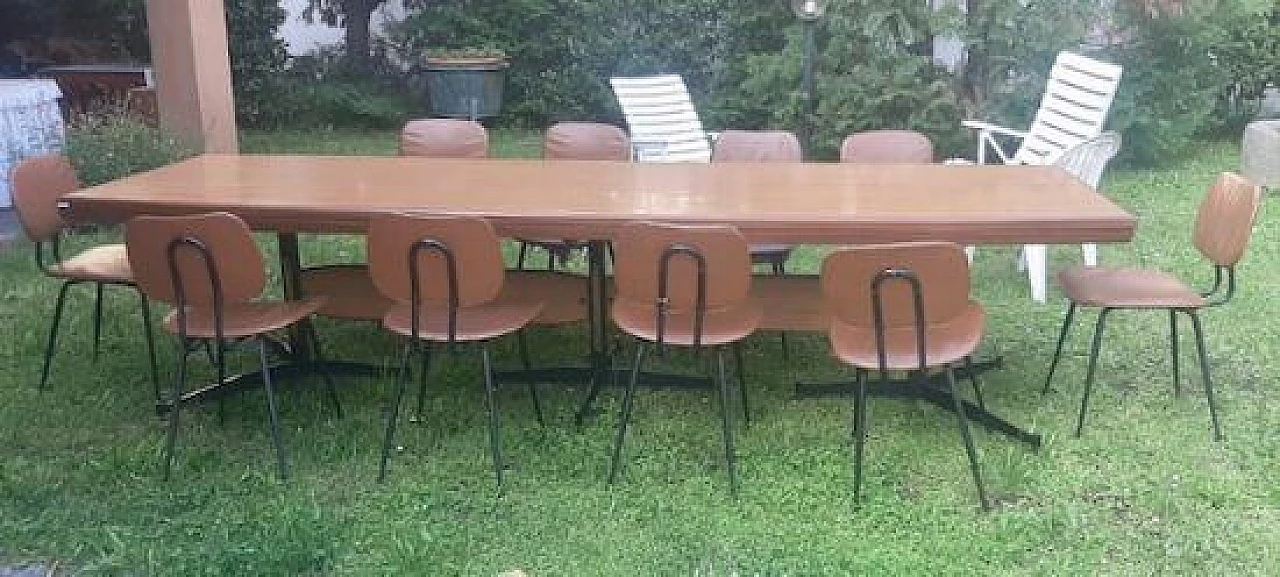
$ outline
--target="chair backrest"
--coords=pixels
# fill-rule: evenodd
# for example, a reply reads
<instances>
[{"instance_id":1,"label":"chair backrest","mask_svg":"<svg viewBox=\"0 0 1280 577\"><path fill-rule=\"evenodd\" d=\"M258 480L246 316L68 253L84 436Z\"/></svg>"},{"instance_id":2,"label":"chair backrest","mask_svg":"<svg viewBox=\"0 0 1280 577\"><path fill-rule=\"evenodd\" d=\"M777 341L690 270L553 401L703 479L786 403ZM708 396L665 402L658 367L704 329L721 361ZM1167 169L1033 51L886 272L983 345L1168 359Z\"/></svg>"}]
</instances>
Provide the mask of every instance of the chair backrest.
<instances>
[{"instance_id":1,"label":"chair backrest","mask_svg":"<svg viewBox=\"0 0 1280 577\"><path fill-rule=\"evenodd\" d=\"M696 310L699 272L698 257L705 267L704 305L710 310L738 304L748 297L751 284L751 261L746 238L734 227L721 225L680 225L645 222L633 222L621 227L613 238L615 282L614 298L657 308L662 283L661 268L665 253L674 248L679 252L670 256L667 266L667 305L669 311L690 313Z\"/></svg>"},{"instance_id":2,"label":"chair backrest","mask_svg":"<svg viewBox=\"0 0 1280 577\"><path fill-rule=\"evenodd\" d=\"M1121 138L1119 134L1113 131L1107 131L1094 138L1084 141L1069 149L1059 158L1055 164L1061 167L1091 188L1097 190L1102 176L1109 161L1117 154L1121 144Z\"/></svg>"},{"instance_id":3,"label":"chair backrest","mask_svg":"<svg viewBox=\"0 0 1280 577\"><path fill-rule=\"evenodd\" d=\"M849 135L843 140L840 151L840 162L866 164L929 164L934 162L934 147L929 137L919 132L906 130L870 130Z\"/></svg>"},{"instance_id":4,"label":"chair backrest","mask_svg":"<svg viewBox=\"0 0 1280 577\"><path fill-rule=\"evenodd\" d=\"M138 216L127 222L125 232L125 241L129 262L139 289L153 300L198 307L216 306L219 299L223 305L254 300L261 296L266 282L265 263L248 226L237 216L227 213L210 213L190 216Z\"/></svg>"},{"instance_id":5,"label":"chair backrest","mask_svg":"<svg viewBox=\"0 0 1280 577\"><path fill-rule=\"evenodd\" d=\"M481 305L497 297L503 286L504 272L499 238L489 222L481 217L393 214L372 219L367 234L370 274L379 292L393 300L410 303L414 300L413 289L415 281L419 290L418 303L440 306L454 301L458 307ZM449 271L448 258L453 260L453 275ZM417 281L410 272L415 265L417 269Z\"/></svg>"},{"instance_id":6,"label":"chair backrest","mask_svg":"<svg viewBox=\"0 0 1280 577\"><path fill-rule=\"evenodd\" d=\"M659 75L642 77L614 77L609 80L629 127L632 144L638 161L667 162L709 162L711 153L706 134L683 80L679 75Z\"/></svg>"},{"instance_id":7,"label":"chair backrest","mask_svg":"<svg viewBox=\"0 0 1280 577\"><path fill-rule=\"evenodd\" d=\"M629 139L623 130L613 125L593 122L562 122L552 125L545 133L543 143L543 157L547 159L576 160L598 160L627 161L631 159L632 151Z\"/></svg>"},{"instance_id":8,"label":"chair backrest","mask_svg":"<svg viewBox=\"0 0 1280 577\"><path fill-rule=\"evenodd\" d=\"M1193 241L1198 250L1209 260L1217 266L1232 267L1240 260L1248 243L1264 193L1261 187L1234 173L1223 173L1213 184L1199 207L1194 227Z\"/></svg>"},{"instance_id":9,"label":"chair backrest","mask_svg":"<svg viewBox=\"0 0 1280 577\"><path fill-rule=\"evenodd\" d=\"M1042 100L1024 139L1011 160L1016 163L1038 165L1052 164L1066 151L1082 141L1096 137L1101 133L1121 77L1122 67L1065 51L1059 53L1051 69Z\"/></svg>"},{"instance_id":10,"label":"chair backrest","mask_svg":"<svg viewBox=\"0 0 1280 577\"><path fill-rule=\"evenodd\" d=\"M405 156L414 156L440 158L485 158L487 154L487 134L484 126L474 120L452 119L422 119L407 122L402 129L400 136L400 155Z\"/></svg>"},{"instance_id":11,"label":"chair backrest","mask_svg":"<svg viewBox=\"0 0 1280 577\"><path fill-rule=\"evenodd\" d=\"M47 155L26 158L15 165L11 173L12 198L18 219L28 237L35 242L45 242L54 239L65 225L58 211L58 202L61 197L80 188L80 183L73 167L65 156Z\"/></svg>"},{"instance_id":12,"label":"chair backrest","mask_svg":"<svg viewBox=\"0 0 1280 577\"><path fill-rule=\"evenodd\" d=\"M729 130L721 133L716 140L712 156L712 162L799 162L803 160L803 154L800 142L793 133L785 131L759 131Z\"/></svg>"},{"instance_id":13,"label":"chair backrest","mask_svg":"<svg viewBox=\"0 0 1280 577\"><path fill-rule=\"evenodd\" d=\"M886 271L910 271L919 282L923 303L923 322L925 326L941 324L958 317L969 304L969 275L968 262L962 246L945 242L913 242L909 243L855 246L840 249L828 255L822 265L820 283L825 305L833 316L833 322L874 331L873 285L877 276ZM908 281L899 279L891 279L881 284L880 295L883 308L884 330L914 327L917 323L912 289Z\"/></svg>"}]
</instances>

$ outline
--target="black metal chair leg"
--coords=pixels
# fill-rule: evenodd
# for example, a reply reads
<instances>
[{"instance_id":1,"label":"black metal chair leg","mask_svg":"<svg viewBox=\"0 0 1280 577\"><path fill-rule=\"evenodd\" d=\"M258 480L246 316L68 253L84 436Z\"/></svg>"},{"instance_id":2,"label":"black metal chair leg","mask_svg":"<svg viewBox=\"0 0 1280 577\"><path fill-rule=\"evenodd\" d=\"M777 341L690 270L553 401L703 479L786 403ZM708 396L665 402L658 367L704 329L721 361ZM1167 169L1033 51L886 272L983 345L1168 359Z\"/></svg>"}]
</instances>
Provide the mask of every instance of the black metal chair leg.
<instances>
[{"instance_id":1,"label":"black metal chair leg","mask_svg":"<svg viewBox=\"0 0 1280 577\"><path fill-rule=\"evenodd\" d=\"M866 388L867 371L856 369L856 376L857 387L854 408L854 429L853 433L855 446L854 463L854 502L856 506L860 502L860 492L862 481L863 456L866 438L866 413L867 407Z\"/></svg>"},{"instance_id":2,"label":"black metal chair leg","mask_svg":"<svg viewBox=\"0 0 1280 577\"><path fill-rule=\"evenodd\" d=\"M312 370L319 374L325 385L337 419L343 419L343 412L336 385L326 367L326 360L323 354L322 347L316 330L313 325L307 323L306 329L310 342L314 359L311 365Z\"/></svg>"},{"instance_id":3,"label":"black metal chair leg","mask_svg":"<svg viewBox=\"0 0 1280 577\"><path fill-rule=\"evenodd\" d=\"M226 344L219 340L213 339L213 346L216 353L216 368L217 382L220 386L226 383ZM225 403L225 395L219 395L217 399L217 413L219 425L225 425L226 416Z\"/></svg>"},{"instance_id":4,"label":"black metal chair leg","mask_svg":"<svg viewBox=\"0 0 1280 577\"><path fill-rule=\"evenodd\" d=\"M1088 402L1094 379L1098 357L1105 325L1105 320L1112 308L1102 308L1098 316L1091 348L1084 393L1082 399L1075 436L1079 437L1082 432L1085 415L1087 410Z\"/></svg>"},{"instance_id":5,"label":"black metal chair leg","mask_svg":"<svg viewBox=\"0 0 1280 577\"><path fill-rule=\"evenodd\" d=\"M1201 324L1196 310L1186 310L1187 315L1191 318L1196 340L1199 360L1212 424L1214 431L1214 441L1223 441L1210 374L1207 353Z\"/></svg>"},{"instance_id":6,"label":"black metal chair leg","mask_svg":"<svg viewBox=\"0 0 1280 577\"><path fill-rule=\"evenodd\" d=\"M976 402L979 408L984 412L986 412L985 402L981 390L981 378L978 371L974 367L971 355L964 358L966 375L970 381L972 386Z\"/></svg>"},{"instance_id":7,"label":"black metal chair leg","mask_svg":"<svg viewBox=\"0 0 1280 577\"><path fill-rule=\"evenodd\" d=\"M1046 378L1042 394L1046 394L1049 392L1052 379L1057 366L1059 362L1064 345L1069 333L1077 307L1075 302L1070 303L1061 328L1054 355L1051 362Z\"/></svg>"},{"instance_id":8,"label":"black metal chair leg","mask_svg":"<svg viewBox=\"0 0 1280 577\"><path fill-rule=\"evenodd\" d=\"M638 383L641 366L648 345L638 342L630 376L624 396L615 437L615 442L608 483L612 484L616 479L621 463L622 450L628 424L631 416L635 391Z\"/></svg>"},{"instance_id":9,"label":"black metal chair leg","mask_svg":"<svg viewBox=\"0 0 1280 577\"><path fill-rule=\"evenodd\" d=\"M432 346L430 342L416 341L415 346L420 358L419 387L415 413L411 422L420 422L424 411L426 392L431 364ZM406 373L409 371L407 363L404 368Z\"/></svg>"},{"instance_id":10,"label":"black metal chair leg","mask_svg":"<svg viewBox=\"0 0 1280 577\"><path fill-rule=\"evenodd\" d=\"M733 421L731 403L730 387L725 367L724 352L722 348L716 350L720 404L723 432L723 440L731 492L734 497L738 496L739 483L737 475L736 454L734 447L733 432Z\"/></svg>"},{"instance_id":11,"label":"black metal chair leg","mask_svg":"<svg viewBox=\"0 0 1280 577\"><path fill-rule=\"evenodd\" d=\"M399 409L408 383L410 358L415 343L406 342L402 355L396 382L396 391L393 397L391 409L388 414L378 478L379 483L384 482L388 471L388 464L391 454L394 449L394 441Z\"/></svg>"},{"instance_id":12,"label":"black metal chair leg","mask_svg":"<svg viewBox=\"0 0 1280 577\"><path fill-rule=\"evenodd\" d=\"M523 242L519 242L519 248L517 257L516 270L524 270L528 247L528 243Z\"/></svg>"},{"instance_id":13,"label":"black metal chair leg","mask_svg":"<svg viewBox=\"0 0 1280 577\"><path fill-rule=\"evenodd\" d=\"M104 283L95 283L95 300L93 330L93 360L95 363L99 359L103 311Z\"/></svg>"},{"instance_id":14,"label":"black metal chair leg","mask_svg":"<svg viewBox=\"0 0 1280 577\"><path fill-rule=\"evenodd\" d=\"M179 426L180 417L185 389L189 348L186 339L180 339L179 354L179 363L176 378L173 387L171 402L172 407L167 416L170 420L164 460L163 477L166 482L170 477Z\"/></svg>"},{"instance_id":15,"label":"black metal chair leg","mask_svg":"<svg viewBox=\"0 0 1280 577\"><path fill-rule=\"evenodd\" d=\"M283 481L288 479L288 468L286 452L282 442L280 430L278 404L267 356L266 343L265 339L259 338L258 343L263 382L268 402L270 434L276 451L280 478Z\"/></svg>"},{"instance_id":16,"label":"black metal chair leg","mask_svg":"<svg viewBox=\"0 0 1280 577\"><path fill-rule=\"evenodd\" d=\"M746 381L743 356L740 343L733 343L732 348L735 365L735 375L737 379L745 426L749 426L751 421L751 414Z\"/></svg>"},{"instance_id":17,"label":"black metal chair leg","mask_svg":"<svg viewBox=\"0 0 1280 577\"><path fill-rule=\"evenodd\" d=\"M1170 309L1169 314L1172 363L1173 381L1175 396L1181 396L1180 370L1179 334L1177 320L1177 309Z\"/></svg>"},{"instance_id":18,"label":"black metal chair leg","mask_svg":"<svg viewBox=\"0 0 1280 577\"><path fill-rule=\"evenodd\" d=\"M143 292L139 290L138 294L140 298L140 305L144 328L144 332L155 399L160 401L160 378L156 353L155 342L148 298Z\"/></svg>"},{"instance_id":19,"label":"black metal chair leg","mask_svg":"<svg viewBox=\"0 0 1280 577\"><path fill-rule=\"evenodd\" d=\"M500 426L498 408L495 393L496 386L488 347L486 342L481 348L486 394L486 404L489 418L490 440L493 463L497 485L500 491L503 485L503 470L505 466L505 461L501 448Z\"/></svg>"},{"instance_id":20,"label":"black metal chair leg","mask_svg":"<svg viewBox=\"0 0 1280 577\"><path fill-rule=\"evenodd\" d=\"M946 369L947 381L952 397L969 461L971 470L983 510L990 510L990 506L982 480L978 458L968 425L968 421L956 385L954 371L949 365Z\"/></svg>"},{"instance_id":21,"label":"black metal chair leg","mask_svg":"<svg viewBox=\"0 0 1280 577\"><path fill-rule=\"evenodd\" d=\"M53 356L56 345L56 340L62 315L65 307L65 303L68 290L75 283L71 281L64 281L60 288L57 299L55 304L55 308L45 352L43 365L38 390L43 391L46 385L50 371Z\"/></svg>"},{"instance_id":22,"label":"black metal chair leg","mask_svg":"<svg viewBox=\"0 0 1280 577\"><path fill-rule=\"evenodd\" d=\"M532 365L526 336L525 329L520 329L516 334L518 352L523 369L527 371L531 369Z\"/></svg>"}]
</instances>

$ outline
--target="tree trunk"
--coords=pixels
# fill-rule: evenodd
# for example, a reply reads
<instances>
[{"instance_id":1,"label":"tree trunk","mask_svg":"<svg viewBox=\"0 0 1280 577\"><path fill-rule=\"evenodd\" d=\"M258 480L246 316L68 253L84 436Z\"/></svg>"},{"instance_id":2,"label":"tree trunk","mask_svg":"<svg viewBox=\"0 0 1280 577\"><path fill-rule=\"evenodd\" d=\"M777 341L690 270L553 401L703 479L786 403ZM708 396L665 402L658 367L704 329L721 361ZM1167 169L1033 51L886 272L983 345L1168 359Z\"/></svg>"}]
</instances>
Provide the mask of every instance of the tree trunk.
<instances>
[{"instance_id":1,"label":"tree trunk","mask_svg":"<svg viewBox=\"0 0 1280 577\"><path fill-rule=\"evenodd\" d=\"M381 4L381 0L346 0L344 8L345 22L345 45L348 58L353 68L359 71L368 71L371 67L371 57L370 24L372 13L377 6Z\"/></svg>"}]
</instances>

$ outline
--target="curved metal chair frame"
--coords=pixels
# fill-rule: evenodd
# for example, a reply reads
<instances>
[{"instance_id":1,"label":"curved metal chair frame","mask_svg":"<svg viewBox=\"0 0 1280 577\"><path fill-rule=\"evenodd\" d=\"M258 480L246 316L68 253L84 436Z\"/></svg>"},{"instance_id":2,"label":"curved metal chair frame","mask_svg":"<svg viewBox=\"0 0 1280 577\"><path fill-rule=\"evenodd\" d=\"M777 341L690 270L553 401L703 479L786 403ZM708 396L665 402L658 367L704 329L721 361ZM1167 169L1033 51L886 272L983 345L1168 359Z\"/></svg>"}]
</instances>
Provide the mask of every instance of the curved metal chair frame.
<instances>
[{"instance_id":1,"label":"curved metal chair frame","mask_svg":"<svg viewBox=\"0 0 1280 577\"><path fill-rule=\"evenodd\" d=\"M1184 314L1191 320L1205 393L1215 440L1223 439L1214 392L1199 310L1224 305L1232 299L1236 290L1235 267L1250 236L1239 229L1251 230L1262 197L1261 188L1237 176L1224 174L1212 187L1196 219L1196 247L1213 263L1214 279L1210 288L1198 292L1201 302L1188 302L1178 305L1118 301L1080 302L1071 297L1041 394L1048 393L1077 309L1083 306L1100 308L1091 343L1084 391L1075 431L1077 438L1081 435L1095 377L1106 320L1112 311L1123 309L1168 309L1172 373L1175 396L1181 396L1178 314ZM1222 245L1206 237L1229 229L1232 237ZM1252 195L1243 201L1237 198L1215 204L1215 200L1229 195Z\"/></svg>"},{"instance_id":2,"label":"curved metal chair frame","mask_svg":"<svg viewBox=\"0 0 1280 577\"><path fill-rule=\"evenodd\" d=\"M13 189L16 210L24 230L33 243L35 264L47 276L62 280L54 306L54 312L44 353L38 389L43 391L47 385L60 326L69 289L78 284L93 284L95 288L93 327L93 360L99 358L102 329L104 286L118 286L133 289L138 294L154 395L158 400L160 393L160 381L148 298L131 279L108 281L78 276L66 271L61 250L61 241L65 225L58 216L55 207L58 197L79 187L73 168L64 157L54 156L31 157L18 163L13 170ZM47 214L30 215L29 210ZM112 247L97 247L124 249L119 244Z\"/></svg>"},{"instance_id":3,"label":"curved metal chair frame","mask_svg":"<svg viewBox=\"0 0 1280 577\"><path fill-rule=\"evenodd\" d=\"M707 261L701 251L690 245L674 243L662 250L658 264L658 295L655 308L656 341L649 343L637 338L635 353L615 435L615 441L608 482L613 484L621 467L622 451L628 425L632 414L635 392L639 382L639 376L649 348L656 347L658 357L662 356L668 344L666 340L670 301L671 262L678 257L690 259L696 264L696 284L693 335L693 347L695 351L701 350L707 307ZM730 395L722 346L716 348L716 383L718 387L724 449L732 494L736 495L739 487L732 429L733 417L729 409ZM743 408L745 422L749 423L749 405L742 369L741 350L735 344L734 348L740 396Z\"/></svg>"},{"instance_id":4,"label":"curved metal chair frame","mask_svg":"<svg viewBox=\"0 0 1280 577\"><path fill-rule=\"evenodd\" d=\"M280 431L277 399L267 353L267 330L248 337L228 337L225 325L228 307L224 291L223 275L215 257L216 248L194 234L184 233L169 240L164 249L170 292L173 301L176 335L179 340L179 364L170 399L169 423L164 455L164 480L170 479L183 405L201 397L191 397L187 389L188 358L201 342L215 367L217 378L214 389L228 383L226 360L227 348L243 338L255 340L263 385L268 400L270 436L276 452L279 477L284 481L288 476L288 462ZM314 358L313 369L323 378L337 417L342 418L342 411L335 384L323 368L325 362L320 344L314 331L309 327L305 330ZM214 323L213 338L192 335L189 316L192 306L210 306ZM183 253L193 254L198 260L204 276L208 281L208 301L192 296L200 293L197 284L190 283L181 261ZM224 406L219 395L218 412L219 420L224 420ZM304 316L293 322L305 320Z\"/></svg>"},{"instance_id":5,"label":"curved metal chair frame","mask_svg":"<svg viewBox=\"0 0 1280 577\"><path fill-rule=\"evenodd\" d=\"M890 364L886 333L891 329L886 319L886 287L892 284L905 284L910 293L910 309L896 313L909 312L914 339L915 367L910 373L911 378L920 381L928 379L930 370L940 368L945 376L946 388L950 395L959 426L980 503L984 510L990 510L990 505L982 479L978 457L969 428L967 412L957 389L954 361L930 362L928 355L928 324L923 283L909 261L896 266L881 268L872 276L867 289L870 297L871 321L875 344L876 362L874 366L866 366L846 360L855 367L856 382L854 426L855 453L854 474L854 501L860 502L864 449L867 437L868 371L875 370L879 373L882 388L890 386L889 374L903 367ZM961 357L966 372L971 381L978 406L985 411L978 379L973 367L970 353ZM838 251L827 258L838 257ZM827 299L836 297L828 292ZM894 244L884 248L895 249ZM823 274L830 274L825 268Z\"/></svg>"},{"instance_id":6,"label":"curved metal chair frame","mask_svg":"<svg viewBox=\"0 0 1280 577\"><path fill-rule=\"evenodd\" d=\"M460 339L459 312L468 304L463 302L461 289L458 254L448 240L427 235L422 235L407 246L405 267L408 271L410 320L409 339L405 344L400 360L395 392L385 430L378 476L378 482L385 482L391 457L395 450L395 438L399 413L410 375L410 358L415 353L420 357L419 390L414 422L422 421L428 379L432 368L432 342L442 343L452 352L458 343L474 342L476 339ZM434 340L421 332L426 292L422 282L424 275L421 264L426 254L437 255L444 262L443 279L445 294L446 334L443 340ZM495 477L499 491L503 486L505 461L502 450L500 424L496 395L497 383L487 339L479 340L485 389L486 410L488 414L490 443ZM545 424L536 385L530 380L527 385L537 420L540 426ZM525 355L523 338L521 340L521 355ZM372 228L371 233L376 234L378 229ZM521 331L522 324L513 331Z\"/></svg>"}]
</instances>

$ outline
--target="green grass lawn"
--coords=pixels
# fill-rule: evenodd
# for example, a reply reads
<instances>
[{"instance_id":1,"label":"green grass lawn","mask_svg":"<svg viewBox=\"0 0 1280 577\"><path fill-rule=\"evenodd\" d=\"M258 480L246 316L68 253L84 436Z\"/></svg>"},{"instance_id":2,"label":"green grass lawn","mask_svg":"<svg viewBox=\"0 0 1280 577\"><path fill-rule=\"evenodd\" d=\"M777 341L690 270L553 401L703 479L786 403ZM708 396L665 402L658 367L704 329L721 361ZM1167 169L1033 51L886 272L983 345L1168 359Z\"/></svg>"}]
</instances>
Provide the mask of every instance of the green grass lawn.
<instances>
[{"instance_id":1,"label":"green grass lawn","mask_svg":"<svg viewBox=\"0 0 1280 577\"><path fill-rule=\"evenodd\" d=\"M922 402L873 399L862 507L851 501L850 399L793 400L791 371L808 380L841 376L819 336L792 337L792 369L782 366L776 335L757 335L747 345L747 369L756 412L751 427L738 429L740 499L730 497L723 465L716 405L712 394L641 390L628 442L626 467L616 486L606 484L618 392L602 394L603 413L577 429L571 414L584 388L543 387L547 427L538 427L523 387L504 388L500 400L506 453L512 462L504 495L496 494L490 463L478 356L465 348L441 366L421 425L403 421L388 483L375 483L390 377L341 380L346 418L334 419L319 387L284 387L283 419L293 478L277 481L261 391L229 399L223 424L212 405L186 411L172 481L161 480L164 422L155 416L132 293L110 294L102 357L91 360L90 290L71 299L49 390L37 394L39 366L57 284L38 275L25 243L0 253L0 567L34 561L89 574L256 575L329 574L493 575L516 568L533 575L1158 574L1280 574L1280 397L1273 375L1280 370L1280 311L1270 298L1280 282L1280 221L1265 207L1239 275L1242 287L1231 305L1204 314L1226 441L1214 443L1189 336L1184 330L1184 395L1173 397L1165 315L1126 312L1113 314L1084 436L1073 438L1093 314L1083 313L1051 394L1039 392L1065 306L1055 291L1048 305L1033 304L1011 248L981 248L972 283L990 318L983 353L1004 356L1005 368L985 376L986 401L993 410L1046 436L1039 452L973 427L995 511L980 512L954 418ZM1218 172L1239 166L1234 144L1206 144L1195 157L1167 170L1111 172L1105 183L1107 193L1140 218L1133 243L1102 247L1102 262L1164 267L1206 283L1211 272L1188 242L1191 220L1201 195ZM248 134L245 151L393 154L394 134ZM397 344L374 326L319 321L330 355L385 363ZM587 346L581 329L534 330L531 341L539 363L576 362ZM306 238L307 261L360 257L361 247L350 239ZM536 153L537 136L498 132L492 138L503 155ZM1079 262L1078 246L1052 250L1052 268ZM822 251L806 248L791 268L815 272ZM500 343L495 357L501 367L517 364L514 344ZM175 366L174 346L163 339L161 363L167 376Z\"/></svg>"}]
</instances>

